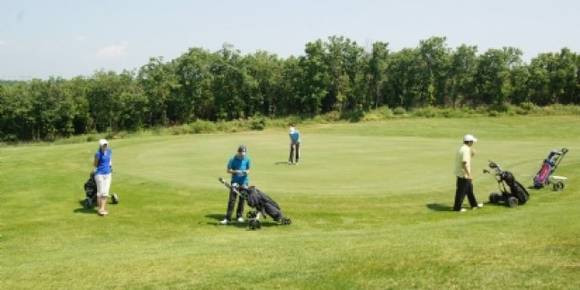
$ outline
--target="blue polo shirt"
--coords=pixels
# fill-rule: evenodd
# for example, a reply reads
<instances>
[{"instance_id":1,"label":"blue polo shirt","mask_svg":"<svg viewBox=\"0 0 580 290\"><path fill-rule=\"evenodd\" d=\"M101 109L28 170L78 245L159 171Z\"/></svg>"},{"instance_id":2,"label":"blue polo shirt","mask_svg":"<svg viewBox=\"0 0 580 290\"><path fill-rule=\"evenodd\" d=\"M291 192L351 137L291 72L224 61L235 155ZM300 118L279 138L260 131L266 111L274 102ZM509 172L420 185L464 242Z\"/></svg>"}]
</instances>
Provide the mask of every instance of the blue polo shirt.
<instances>
[{"instance_id":1,"label":"blue polo shirt","mask_svg":"<svg viewBox=\"0 0 580 290\"><path fill-rule=\"evenodd\" d=\"M109 174L112 172L111 167L111 162L112 152L110 148L109 148L104 152L103 153L100 149L96 152L95 157L98 161L98 163L95 174L100 175L104 175Z\"/></svg>"},{"instance_id":2,"label":"blue polo shirt","mask_svg":"<svg viewBox=\"0 0 580 290\"><path fill-rule=\"evenodd\" d=\"M293 133L289 133L289 136L292 144L294 144L301 143L300 132L297 130L296 129Z\"/></svg>"},{"instance_id":3,"label":"blue polo shirt","mask_svg":"<svg viewBox=\"0 0 580 290\"><path fill-rule=\"evenodd\" d=\"M242 159L237 155L234 156L234 157L230 159L227 165L227 169L236 170L248 170L250 169L251 161L249 157L245 155ZM237 183L240 185L248 185L249 183L249 179L247 175L234 175L236 174L232 175L231 183Z\"/></svg>"}]
</instances>

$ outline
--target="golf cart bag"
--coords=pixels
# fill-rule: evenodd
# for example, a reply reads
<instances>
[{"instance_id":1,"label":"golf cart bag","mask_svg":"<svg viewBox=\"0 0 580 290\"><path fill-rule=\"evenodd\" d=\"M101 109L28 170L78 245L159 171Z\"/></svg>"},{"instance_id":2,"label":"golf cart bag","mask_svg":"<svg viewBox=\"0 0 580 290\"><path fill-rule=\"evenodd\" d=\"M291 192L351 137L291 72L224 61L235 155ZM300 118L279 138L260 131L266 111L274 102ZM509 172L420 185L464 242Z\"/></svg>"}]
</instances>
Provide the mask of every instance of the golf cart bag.
<instances>
[{"instance_id":1,"label":"golf cart bag","mask_svg":"<svg viewBox=\"0 0 580 290\"><path fill-rule=\"evenodd\" d=\"M95 175L94 172L91 172L88 180L84 183L85 198L83 201L83 205L85 209L90 209L95 208L93 207L97 205L97 187L95 179ZM119 197L116 193L112 193L111 196L111 200L113 204L118 204L119 202Z\"/></svg>"},{"instance_id":2,"label":"golf cart bag","mask_svg":"<svg viewBox=\"0 0 580 290\"><path fill-rule=\"evenodd\" d=\"M492 192L489 197L489 202L493 204L504 204L512 208L525 204L529 199L529 193L522 184L517 181L512 173L508 171L503 171L499 165L493 161L489 161L489 167L491 170L484 169L483 173L489 173L495 176L500 192Z\"/></svg>"},{"instance_id":3,"label":"golf cart bag","mask_svg":"<svg viewBox=\"0 0 580 290\"><path fill-rule=\"evenodd\" d=\"M253 209L247 215L249 228L253 230L261 228L261 223L260 218L270 216L275 221L283 225L287 225L291 224L291 220L284 216L279 205L270 197L265 193L254 186L246 187L242 187L236 184L231 185L222 178L220 178L219 181L236 193L246 199L247 205Z\"/></svg>"},{"instance_id":4,"label":"golf cart bag","mask_svg":"<svg viewBox=\"0 0 580 290\"><path fill-rule=\"evenodd\" d=\"M538 172L535 176L533 180L534 184L534 188L539 189L551 183L553 184L553 189L557 191L564 189L564 182L566 179L565 177L551 176L555 172L561 161L568 151L567 147L560 150L552 150L549 154L547 158L543 161L542 166Z\"/></svg>"}]
</instances>

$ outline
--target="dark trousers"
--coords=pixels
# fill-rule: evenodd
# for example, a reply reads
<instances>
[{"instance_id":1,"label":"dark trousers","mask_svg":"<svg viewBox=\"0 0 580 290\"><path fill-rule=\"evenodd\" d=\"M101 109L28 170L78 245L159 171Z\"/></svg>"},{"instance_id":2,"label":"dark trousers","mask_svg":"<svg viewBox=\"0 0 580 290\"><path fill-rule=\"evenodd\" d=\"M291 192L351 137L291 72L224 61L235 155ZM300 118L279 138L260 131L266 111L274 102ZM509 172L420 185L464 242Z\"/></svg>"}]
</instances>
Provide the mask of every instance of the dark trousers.
<instances>
[{"instance_id":1,"label":"dark trousers","mask_svg":"<svg viewBox=\"0 0 580 290\"><path fill-rule=\"evenodd\" d=\"M227 209L227 212L225 217L228 221L231 220L231 215L232 215L236 200L238 196L235 192L231 191L230 191ZM236 218L239 218L243 216L244 206L245 199L240 196L239 199L237 208L236 213Z\"/></svg>"},{"instance_id":2,"label":"dark trousers","mask_svg":"<svg viewBox=\"0 0 580 290\"><path fill-rule=\"evenodd\" d=\"M290 149L289 162L293 163L296 162L296 164L299 160L300 156L300 143L295 143L290 145Z\"/></svg>"},{"instance_id":3,"label":"dark trousers","mask_svg":"<svg viewBox=\"0 0 580 290\"><path fill-rule=\"evenodd\" d=\"M474 195L473 190L472 180L464 178L457 177L456 188L455 200L453 210L458 211L460 210L464 200L465 196L467 195L471 207L475 207L478 205L476 199Z\"/></svg>"}]
</instances>

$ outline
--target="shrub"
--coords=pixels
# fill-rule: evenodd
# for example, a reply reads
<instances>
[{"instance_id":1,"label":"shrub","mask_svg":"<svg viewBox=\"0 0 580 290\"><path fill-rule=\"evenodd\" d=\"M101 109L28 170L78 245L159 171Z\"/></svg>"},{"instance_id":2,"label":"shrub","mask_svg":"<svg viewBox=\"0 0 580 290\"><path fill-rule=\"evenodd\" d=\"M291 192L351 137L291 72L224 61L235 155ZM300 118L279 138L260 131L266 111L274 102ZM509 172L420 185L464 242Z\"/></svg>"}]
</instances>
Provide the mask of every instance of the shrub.
<instances>
[{"instance_id":1,"label":"shrub","mask_svg":"<svg viewBox=\"0 0 580 290\"><path fill-rule=\"evenodd\" d=\"M437 116L438 115L437 108L430 106L426 106L428 107L419 108L414 110L413 112L413 116L419 117L432 118Z\"/></svg>"},{"instance_id":2,"label":"shrub","mask_svg":"<svg viewBox=\"0 0 580 290\"><path fill-rule=\"evenodd\" d=\"M402 115L406 114L406 112L405 108L398 106L400 107L396 107L393 111L394 114L397 115Z\"/></svg>"},{"instance_id":3,"label":"shrub","mask_svg":"<svg viewBox=\"0 0 580 290\"><path fill-rule=\"evenodd\" d=\"M216 129L216 124L210 121L201 120L197 120L187 125L189 126L188 127L188 133L192 134L205 133L209 133L214 132L218 129Z\"/></svg>"},{"instance_id":4,"label":"shrub","mask_svg":"<svg viewBox=\"0 0 580 290\"><path fill-rule=\"evenodd\" d=\"M362 120L365 121L377 121L392 118L393 114L393 111L389 108L386 106L384 106L370 111L365 114Z\"/></svg>"},{"instance_id":5,"label":"shrub","mask_svg":"<svg viewBox=\"0 0 580 290\"><path fill-rule=\"evenodd\" d=\"M253 130L264 130L266 127L266 120L262 117L255 117L250 120L250 129Z\"/></svg>"},{"instance_id":6,"label":"shrub","mask_svg":"<svg viewBox=\"0 0 580 290\"><path fill-rule=\"evenodd\" d=\"M362 110L356 109L358 110L347 111L343 111L341 114L341 119L350 121L351 122L357 122L363 119L364 115L364 111Z\"/></svg>"}]
</instances>

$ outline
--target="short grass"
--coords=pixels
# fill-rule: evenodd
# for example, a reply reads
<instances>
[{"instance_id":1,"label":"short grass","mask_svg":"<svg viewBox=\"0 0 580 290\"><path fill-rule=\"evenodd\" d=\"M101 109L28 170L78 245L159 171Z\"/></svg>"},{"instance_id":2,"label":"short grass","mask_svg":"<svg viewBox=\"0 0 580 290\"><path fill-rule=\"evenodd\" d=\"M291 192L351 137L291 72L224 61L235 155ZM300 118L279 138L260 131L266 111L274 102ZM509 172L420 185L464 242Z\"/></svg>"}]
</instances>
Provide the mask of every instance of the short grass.
<instances>
[{"instance_id":1,"label":"short grass","mask_svg":"<svg viewBox=\"0 0 580 290\"><path fill-rule=\"evenodd\" d=\"M233 134L153 136L113 140L114 160L113 191L121 195L121 204L110 207L110 216L101 219L92 211L83 210L79 203L83 196L82 186L90 170L95 144L39 145L0 148L0 288L5 289L289 289L517 289L579 289L580 282L580 116L532 117L517 117L454 119L400 119L375 123L322 125L300 128L303 133L303 162L297 166L287 166L287 134L281 129ZM570 178L566 189L558 193L547 190L533 191L530 203L517 209L488 205L481 209L458 214L450 211L454 195L453 157L465 132L472 132L480 139L473 170L480 173L489 158L497 161L527 186L549 149L567 146L570 150L558 173ZM225 210L227 194L216 178L224 175L226 163L240 143L247 144L253 161L251 181L275 198L294 222L290 227L267 224L261 231L249 231L243 226L217 226ZM485 201L496 184L490 176L476 174L475 192L480 201Z\"/></svg>"}]
</instances>

